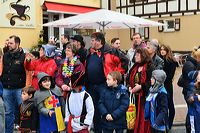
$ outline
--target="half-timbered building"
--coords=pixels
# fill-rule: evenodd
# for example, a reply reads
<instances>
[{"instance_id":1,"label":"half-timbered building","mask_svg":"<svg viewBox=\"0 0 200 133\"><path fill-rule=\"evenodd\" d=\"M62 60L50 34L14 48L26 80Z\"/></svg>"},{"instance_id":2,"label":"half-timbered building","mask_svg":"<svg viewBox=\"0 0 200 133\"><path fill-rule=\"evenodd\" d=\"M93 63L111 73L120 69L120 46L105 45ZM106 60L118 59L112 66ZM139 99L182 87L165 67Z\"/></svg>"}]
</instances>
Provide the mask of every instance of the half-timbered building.
<instances>
[{"instance_id":1,"label":"half-timbered building","mask_svg":"<svg viewBox=\"0 0 200 133\"><path fill-rule=\"evenodd\" d=\"M108 32L109 37L113 35L118 35L123 40L121 41L123 48L128 49L131 45L131 34L134 32L140 32L144 39L148 39L157 38L160 42L171 46L174 51L191 51L194 46L200 45L200 0L115 0L117 1L109 0L105 0L107 3L107 8L110 9L115 10L119 12L131 15L149 19L160 22L166 24L166 26L160 27L152 27L148 28L148 27L136 29L124 30L115 31L115 33L111 35ZM113 8L114 4L117 7Z\"/></svg>"}]
</instances>

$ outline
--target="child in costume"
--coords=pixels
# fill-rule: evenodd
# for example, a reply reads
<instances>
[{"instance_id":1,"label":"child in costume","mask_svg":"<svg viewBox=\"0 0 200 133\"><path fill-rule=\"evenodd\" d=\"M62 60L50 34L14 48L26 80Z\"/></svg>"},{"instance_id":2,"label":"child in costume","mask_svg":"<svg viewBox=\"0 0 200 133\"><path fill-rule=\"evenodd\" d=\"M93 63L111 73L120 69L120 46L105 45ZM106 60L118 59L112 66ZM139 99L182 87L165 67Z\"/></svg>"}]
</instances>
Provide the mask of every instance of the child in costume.
<instances>
[{"instance_id":1,"label":"child in costume","mask_svg":"<svg viewBox=\"0 0 200 133\"><path fill-rule=\"evenodd\" d=\"M34 101L33 96L34 98L35 89L31 88L33 87L29 87L27 88L23 88L22 91L22 101L23 101L20 106L20 116L19 121L20 119L19 126L18 130L22 132L23 133L28 133L32 131L36 131L37 127L37 123L36 123L38 119L37 109L34 105Z\"/></svg>"},{"instance_id":2,"label":"child in costume","mask_svg":"<svg viewBox=\"0 0 200 133\"><path fill-rule=\"evenodd\" d=\"M162 70L154 70L152 73L151 82L151 86L149 90L150 93L149 94L146 99L145 110L145 120L150 120L151 128L151 132L154 133L165 133L168 129L168 101L167 92L164 86L164 82L166 78L166 73Z\"/></svg>"},{"instance_id":3,"label":"child in costume","mask_svg":"<svg viewBox=\"0 0 200 133\"><path fill-rule=\"evenodd\" d=\"M94 107L93 102L91 97L85 90L84 82L85 68L83 67L79 67L79 68L74 70L73 74L71 76L71 85L72 91L68 93L68 95L66 101L66 106L65 115L66 113L65 121L68 130L66 131L69 133L89 133L90 126L92 125L94 113Z\"/></svg>"},{"instance_id":4,"label":"child in costume","mask_svg":"<svg viewBox=\"0 0 200 133\"><path fill-rule=\"evenodd\" d=\"M107 87L102 94L99 101L99 109L101 116L102 120L101 118L102 128L104 133L113 133L114 129L116 133L123 133L123 129L127 129L126 112L128 108L129 104L129 100L128 91L126 87L124 85L120 84L122 80L122 75L117 71L111 71L107 76Z\"/></svg>"},{"instance_id":5,"label":"child in costume","mask_svg":"<svg viewBox=\"0 0 200 133\"><path fill-rule=\"evenodd\" d=\"M38 75L38 80L39 88L40 88L35 94L35 101L39 112L40 124L40 133L44 133L57 132L65 130L65 126L63 116L64 118L64 111L65 103L61 92L59 88L53 84L52 79L52 77L47 74L43 72L40 72Z\"/></svg>"}]
</instances>

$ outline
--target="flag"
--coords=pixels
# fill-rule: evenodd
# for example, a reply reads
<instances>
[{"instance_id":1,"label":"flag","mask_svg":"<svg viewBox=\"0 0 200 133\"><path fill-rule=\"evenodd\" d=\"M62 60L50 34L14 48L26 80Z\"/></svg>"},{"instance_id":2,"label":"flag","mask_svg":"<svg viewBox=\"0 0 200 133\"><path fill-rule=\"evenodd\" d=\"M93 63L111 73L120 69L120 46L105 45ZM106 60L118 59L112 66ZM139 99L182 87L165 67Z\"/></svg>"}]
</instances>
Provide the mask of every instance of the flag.
<instances>
[{"instance_id":1,"label":"flag","mask_svg":"<svg viewBox=\"0 0 200 133\"><path fill-rule=\"evenodd\" d=\"M54 111L54 112L51 117L43 115L44 114L40 113L40 131L41 133L45 133L55 131L61 131L65 129L64 119L63 118L61 110L61 107L58 96L52 95L51 96L44 100L44 104L45 108L49 109Z\"/></svg>"}]
</instances>

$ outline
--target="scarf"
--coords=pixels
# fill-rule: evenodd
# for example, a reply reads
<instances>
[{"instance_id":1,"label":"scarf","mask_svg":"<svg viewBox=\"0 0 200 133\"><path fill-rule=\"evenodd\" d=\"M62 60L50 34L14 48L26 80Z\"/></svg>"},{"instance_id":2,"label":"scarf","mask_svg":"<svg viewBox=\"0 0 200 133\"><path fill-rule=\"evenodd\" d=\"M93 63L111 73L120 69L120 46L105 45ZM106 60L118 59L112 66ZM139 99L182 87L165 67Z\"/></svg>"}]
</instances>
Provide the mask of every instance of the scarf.
<instances>
[{"instance_id":1,"label":"scarf","mask_svg":"<svg viewBox=\"0 0 200 133\"><path fill-rule=\"evenodd\" d=\"M139 67L141 66L138 64L136 64L136 65L132 70L131 72L129 82L130 80L130 86L133 87L135 86L135 82L134 79ZM143 68L141 72L140 83L143 84L145 83L146 79L146 74L147 64L145 64L144 63Z\"/></svg>"},{"instance_id":2,"label":"scarf","mask_svg":"<svg viewBox=\"0 0 200 133\"><path fill-rule=\"evenodd\" d=\"M94 48L90 48L90 52L91 56L93 54L95 54L99 57L101 57L102 53L101 50L95 50Z\"/></svg>"}]
</instances>

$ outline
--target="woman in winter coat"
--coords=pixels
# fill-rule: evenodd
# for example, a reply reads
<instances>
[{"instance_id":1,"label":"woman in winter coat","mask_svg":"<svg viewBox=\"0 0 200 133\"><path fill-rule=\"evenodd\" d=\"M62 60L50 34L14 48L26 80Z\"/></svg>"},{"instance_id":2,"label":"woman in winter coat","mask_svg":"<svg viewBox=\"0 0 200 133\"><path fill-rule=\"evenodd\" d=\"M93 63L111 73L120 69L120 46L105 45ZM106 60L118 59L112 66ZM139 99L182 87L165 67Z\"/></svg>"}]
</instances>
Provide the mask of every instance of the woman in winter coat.
<instances>
[{"instance_id":1,"label":"woman in winter coat","mask_svg":"<svg viewBox=\"0 0 200 133\"><path fill-rule=\"evenodd\" d=\"M67 92L71 90L71 87L73 87L73 84L71 84L71 76L76 74L78 72L85 69L83 65L80 61L76 55L77 50L75 46L71 44L68 44L65 50L66 58L62 60L60 64L61 64L56 75L55 81L56 81L57 86L59 86L63 93L65 99L66 97ZM84 81L84 77L83 75L83 79L79 79Z\"/></svg>"},{"instance_id":2,"label":"woman in winter coat","mask_svg":"<svg viewBox=\"0 0 200 133\"><path fill-rule=\"evenodd\" d=\"M143 48L140 48L136 49L135 59L135 63L132 67L129 72L128 79L128 84L130 85L129 90L130 91L134 93L135 93L135 98L136 108L137 112L135 125L134 129L134 133L150 133L150 122L144 120L144 111L145 99L148 93L151 83L150 78L151 80L151 75L154 68L153 67L151 58L147 50Z\"/></svg>"},{"instance_id":3,"label":"woman in winter coat","mask_svg":"<svg viewBox=\"0 0 200 133\"><path fill-rule=\"evenodd\" d=\"M39 87L38 86L38 81L37 76L39 72L44 72L50 76L54 77L54 75L57 70L57 66L55 61L52 57L55 55L55 51L56 47L48 44L46 45L42 45L39 50L40 58L36 60L31 60L31 56L32 56L31 54L27 54L25 65L26 65L27 70L32 71L33 71L32 83L32 87L34 87L37 91Z\"/></svg>"},{"instance_id":4,"label":"woman in winter coat","mask_svg":"<svg viewBox=\"0 0 200 133\"><path fill-rule=\"evenodd\" d=\"M175 111L173 97L173 83L172 85L174 75L176 70L176 68L178 65L178 64L174 57L170 47L165 45L161 45L160 48L160 55L161 57L164 61L164 65L163 69L165 72L167 76L165 81L164 84L165 87L168 95L168 99L169 115L169 129L171 129L171 127L172 127L175 114Z\"/></svg>"}]
</instances>

